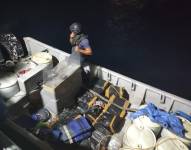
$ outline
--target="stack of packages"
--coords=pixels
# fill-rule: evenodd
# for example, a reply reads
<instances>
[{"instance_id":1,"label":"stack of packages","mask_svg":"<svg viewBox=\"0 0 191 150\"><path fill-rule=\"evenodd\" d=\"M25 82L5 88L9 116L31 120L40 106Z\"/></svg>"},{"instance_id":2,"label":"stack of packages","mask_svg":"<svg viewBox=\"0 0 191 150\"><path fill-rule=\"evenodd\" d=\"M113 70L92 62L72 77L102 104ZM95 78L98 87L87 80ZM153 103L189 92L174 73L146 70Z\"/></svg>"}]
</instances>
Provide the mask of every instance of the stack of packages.
<instances>
[{"instance_id":1,"label":"stack of packages","mask_svg":"<svg viewBox=\"0 0 191 150\"><path fill-rule=\"evenodd\" d=\"M91 122L93 125L100 124L101 124L106 128L112 133L115 133L119 131L123 127L124 119L126 114L126 110L129 106L130 102L129 104L128 98L129 100L129 96L128 94L124 88L115 86L108 82L107 81L99 80L96 84L93 89L94 92L99 94L104 97L104 100L97 95L90 99L88 103L89 112L87 112L87 117Z\"/></svg>"},{"instance_id":2,"label":"stack of packages","mask_svg":"<svg viewBox=\"0 0 191 150\"><path fill-rule=\"evenodd\" d=\"M85 117L80 116L80 117L73 120L69 122L65 125L61 125L53 130L53 132L52 132L55 138L60 140L66 143L70 143L70 144L78 142L91 136L92 128L88 122Z\"/></svg>"},{"instance_id":3,"label":"stack of packages","mask_svg":"<svg viewBox=\"0 0 191 150\"><path fill-rule=\"evenodd\" d=\"M89 141L92 149L97 149L97 147L101 145L105 145L108 141L108 137L117 132L120 131L123 126L125 121L126 111L130 104L128 100L129 96L124 88L115 86L110 83L103 80L98 80L94 86L90 91L86 91L78 100L78 107L71 109L64 109L62 113L58 115L58 119L49 122L50 118L50 114L45 110L38 112L32 118L41 122L40 126L44 128L45 126L49 129L51 135L56 139L64 142L65 143L74 143L84 141ZM43 126L41 125L43 121Z\"/></svg>"},{"instance_id":4,"label":"stack of packages","mask_svg":"<svg viewBox=\"0 0 191 150\"><path fill-rule=\"evenodd\" d=\"M109 137L113 134L120 131L124 125L126 113L126 109L128 108L130 104L128 100L129 96L125 89L121 87L118 87L113 85L109 82L102 80L98 80L90 92L93 91L88 98L82 98L79 102L79 107L84 108L86 109L85 114L86 118L90 121L93 126L95 130L94 130L90 139L91 143L91 148L94 149L98 149L98 146L106 146L108 141L108 137Z\"/></svg>"}]
</instances>

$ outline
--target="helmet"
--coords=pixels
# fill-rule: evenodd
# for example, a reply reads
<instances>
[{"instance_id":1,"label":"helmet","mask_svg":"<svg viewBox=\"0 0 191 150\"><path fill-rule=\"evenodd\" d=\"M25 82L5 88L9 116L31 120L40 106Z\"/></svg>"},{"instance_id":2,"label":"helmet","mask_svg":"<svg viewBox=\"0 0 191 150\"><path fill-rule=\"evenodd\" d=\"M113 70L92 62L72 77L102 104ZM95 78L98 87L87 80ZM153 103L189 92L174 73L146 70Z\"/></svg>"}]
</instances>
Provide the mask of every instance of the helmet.
<instances>
[{"instance_id":1,"label":"helmet","mask_svg":"<svg viewBox=\"0 0 191 150\"><path fill-rule=\"evenodd\" d=\"M70 31L76 33L77 34L81 32L81 24L76 22L70 25Z\"/></svg>"}]
</instances>

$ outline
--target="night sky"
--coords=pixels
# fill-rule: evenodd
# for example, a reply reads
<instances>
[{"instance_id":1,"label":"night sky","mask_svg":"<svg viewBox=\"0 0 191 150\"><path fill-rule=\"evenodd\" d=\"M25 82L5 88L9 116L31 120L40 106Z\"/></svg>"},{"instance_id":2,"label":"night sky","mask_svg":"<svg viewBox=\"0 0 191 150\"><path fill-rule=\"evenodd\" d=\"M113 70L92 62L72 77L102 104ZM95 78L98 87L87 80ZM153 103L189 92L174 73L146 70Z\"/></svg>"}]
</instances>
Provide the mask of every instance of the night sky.
<instances>
[{"instance_id":1,"label":"night sky","mask_svg":"<svg viewBox=\"0 0 191 150\"><path fill-rule=\"evenodd\" d=\"M13 2L9 1L1 3L0 8L0 32L4 33L8 32L12 32L20 38L25 36L29 36L55 47L70 53L70 45L68 41L69 37L69 31L68 27L72 22L79 21L83 26L84 32L88 34L94 54L91 58L91 62L97 64L153 86L177 95L191 100L191 67L191 17L190 0L67 0L62 2L52 1L53 2L43 1L38 1Z\"/></svg>"}]
</instances>

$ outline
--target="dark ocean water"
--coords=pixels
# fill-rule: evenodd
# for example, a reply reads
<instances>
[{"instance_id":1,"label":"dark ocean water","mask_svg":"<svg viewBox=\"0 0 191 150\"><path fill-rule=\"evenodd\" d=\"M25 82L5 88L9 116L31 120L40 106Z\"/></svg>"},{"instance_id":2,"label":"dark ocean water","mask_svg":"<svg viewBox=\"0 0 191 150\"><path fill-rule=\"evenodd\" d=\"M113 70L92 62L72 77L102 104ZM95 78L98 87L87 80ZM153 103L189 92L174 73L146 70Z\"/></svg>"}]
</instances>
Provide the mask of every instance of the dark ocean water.
<instances>
[{"instance_id":1,"label":"dark ocean water","mask_svg":"<svg viewBox=\"0 0 191 150\"><path fill-rule=\"evenodd\" d=\"M84 31L88 34L94 53L90 61L95 63L153 86L172 93L185 98L191 99L191 94L190 90L191 84L191 51L191 12L189 8L190 2L186 0L179 1L175 0L147 0L141 1L139 0L131 2L133 0L105 0L101 1L91 0L72 0L68 1L60 2L52 1L54 2L43 1L45 2L26 1L21 3L15 2L4 2L0 7L0 32L14 32L18 37L29 36L70 53L70 46L68 41L69 31L68 27L72 22L77 21L82 23Z\"/></svg>"}]
</instances>

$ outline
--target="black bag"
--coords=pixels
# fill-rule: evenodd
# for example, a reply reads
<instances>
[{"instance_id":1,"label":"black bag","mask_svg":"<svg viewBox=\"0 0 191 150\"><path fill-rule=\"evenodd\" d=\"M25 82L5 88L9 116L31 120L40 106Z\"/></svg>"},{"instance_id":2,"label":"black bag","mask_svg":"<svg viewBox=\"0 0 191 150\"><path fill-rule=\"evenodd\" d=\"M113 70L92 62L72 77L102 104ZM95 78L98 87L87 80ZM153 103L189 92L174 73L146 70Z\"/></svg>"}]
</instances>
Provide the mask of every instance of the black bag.
<instances>
[{"instance_id":1,"label":"black bag","mask_svg":"<svg viewBox=\"0 0 191 150\"><path fill-rule=\"evenodd\" d=\"M103 126L99 124L98 123L95 127L95 129L93 133L92 134L91 139L90 137L91 144L91 148L94 150L99 150L101 146L105 146L107 145L109 141L109 137L111 136L111 132L109 131Z\"/></svg>"},{"instance_id":2,"label":"black bag","mask_svg":"<svg viewBox=\"0 0 191 150\"><path fill-rule=\"evenodd\" d=\"M123 99L128 100L129 98L129 96L127 92L124 87L120 87L112 85L110 85L110 87L109 85L105 91L105 97L109 98L113 95L115 95L115 96L120 98Z\"/></svg>"},{"instance_id":3,"label":"black bag","mask_svg":"<svg viewBox=\"0 0 191 150\"><path fill-rule=\"evenodd\" d=\"M105 91L110 85L111 83L107 81L99 79L99 80L96 81L92 90L96 92L101 95L104 95Z\"/></svg>"}]
</instances>

